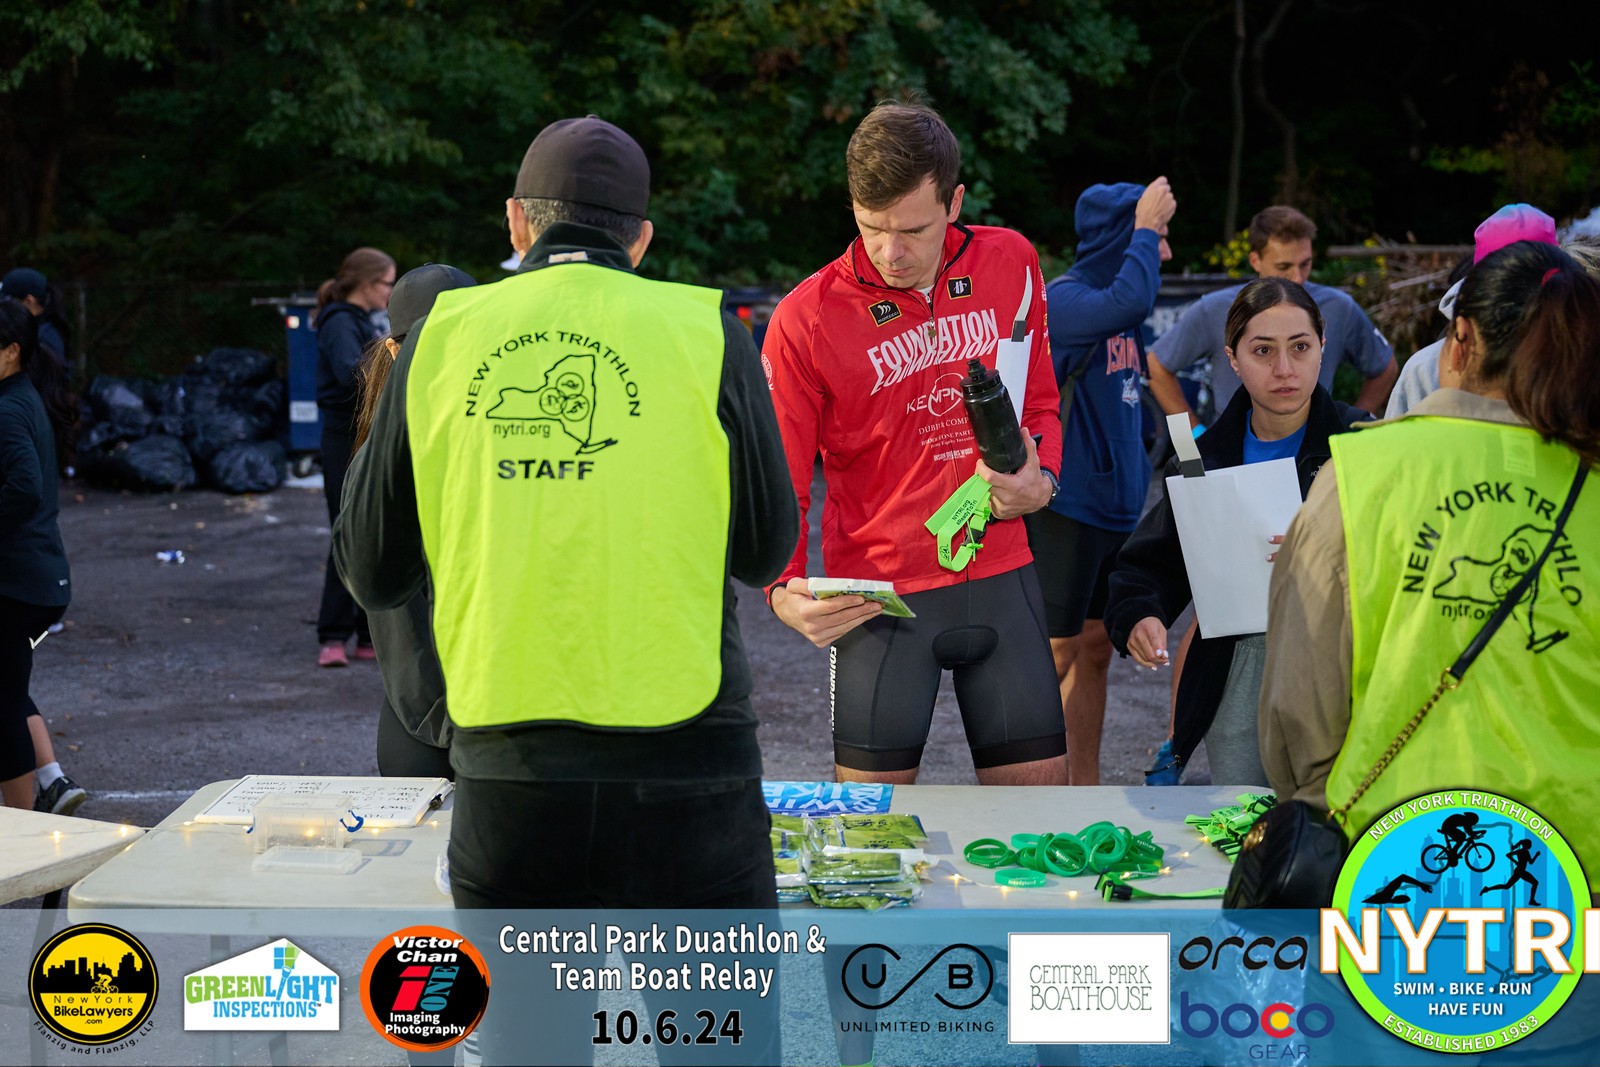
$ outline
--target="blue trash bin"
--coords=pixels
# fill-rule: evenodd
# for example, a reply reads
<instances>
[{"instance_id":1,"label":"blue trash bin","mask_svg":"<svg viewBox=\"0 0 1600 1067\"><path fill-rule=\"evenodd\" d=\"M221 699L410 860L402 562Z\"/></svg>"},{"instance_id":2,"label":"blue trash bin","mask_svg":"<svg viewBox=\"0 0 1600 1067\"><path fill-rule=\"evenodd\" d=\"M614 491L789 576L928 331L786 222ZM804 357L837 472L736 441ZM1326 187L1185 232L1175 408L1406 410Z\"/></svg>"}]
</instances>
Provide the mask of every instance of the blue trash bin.
<instances>
[{"instance_id":1,"label":"blue trash bin","mask_svg":"<svg viewBox=\"0 0 1600 1067\"><path fill-rule=\"evenodd\" d=\"M310 320L317 301L314 293L298 293L285 297L254 298L251 305L274 307L285 328L286 338L288 410L288 429L284 447L291 455L319 452L321 442L321 415L317 404L316 377L318 358L317 337Z\"/></svg>"}]
</instances>

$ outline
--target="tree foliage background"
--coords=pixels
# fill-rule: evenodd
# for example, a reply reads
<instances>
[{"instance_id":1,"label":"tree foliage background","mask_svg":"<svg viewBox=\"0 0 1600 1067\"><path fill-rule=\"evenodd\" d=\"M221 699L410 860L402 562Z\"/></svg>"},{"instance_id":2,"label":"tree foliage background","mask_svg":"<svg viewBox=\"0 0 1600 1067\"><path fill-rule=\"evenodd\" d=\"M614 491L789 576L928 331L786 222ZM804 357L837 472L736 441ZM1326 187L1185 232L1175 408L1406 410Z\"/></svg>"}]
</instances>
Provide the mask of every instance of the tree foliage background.
<instances>
[{"instance_id":1,"label":"tree foliage background","mask_svg":"<svg viewBox=\"0 0 1600 1067\"><path fill-rule=\"evenodd\" d=\"M843 148L855 124L876 100L916 89L942 110L963 143L968 218L1021 228L1054 264L1071 254L1074 199L1091 182L1170 176L1181 203L1173 234L1179 263L1193 263L1269 201L1289 200L1319 219L1324 243L1374 235L1459 244L1499 201L1525 198L1562 217L1589 210L1600 173L1600 90L1580 26L1492 16L1499 5L1417 0L1401 4L1322 0L870 0L693 0L672 4L607 0L48 0L0 4L0 267L29 262L61 281L101 284L136 279L175 286L221 279L319 282L354 245L377 244L407 268L431 259L456 263L486 278L508 251L498 223L526 142L551 119L594 111L633 132L653 160L657 235L646 273L715 284L791 284L843 249L853 232L844 189Z\"/></svg>"}]
</instances>

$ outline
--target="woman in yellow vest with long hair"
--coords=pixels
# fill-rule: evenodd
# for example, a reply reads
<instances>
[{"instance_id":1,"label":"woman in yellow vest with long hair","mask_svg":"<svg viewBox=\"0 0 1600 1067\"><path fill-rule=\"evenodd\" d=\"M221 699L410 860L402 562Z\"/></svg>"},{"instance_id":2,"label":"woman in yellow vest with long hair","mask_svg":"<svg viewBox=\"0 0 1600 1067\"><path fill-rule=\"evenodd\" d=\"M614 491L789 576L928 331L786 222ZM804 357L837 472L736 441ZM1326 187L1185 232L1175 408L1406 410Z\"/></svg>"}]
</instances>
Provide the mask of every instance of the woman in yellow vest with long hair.
<instances>
[{"instance_id":1,"label":"woman in yellow vest with long hair","mask_svg":"<svg viewBox=\"0 0 1600 1067\"><path fill-rule=\"evenodd\" d=\"M1263 764L1278 795L1326 808L1344 806L1522 575L1551 546L1532 584L1455 689L1445 693L1347 815L1352 838L1398 802L1434 789L1482 788L1527 804L1565 834L1594 884L1600 875L1600 777L1593 773L1600 737L1600 486L1586 481L1558 538L1555 521L1579 472L1600 460L1600 283L1560 248L1522 240L1484 258L1464 281L1440 360L1441 389L1399 418L1341 437L1289 532L1275 563L1260 721Z\"/></svg>"}]
</instances>

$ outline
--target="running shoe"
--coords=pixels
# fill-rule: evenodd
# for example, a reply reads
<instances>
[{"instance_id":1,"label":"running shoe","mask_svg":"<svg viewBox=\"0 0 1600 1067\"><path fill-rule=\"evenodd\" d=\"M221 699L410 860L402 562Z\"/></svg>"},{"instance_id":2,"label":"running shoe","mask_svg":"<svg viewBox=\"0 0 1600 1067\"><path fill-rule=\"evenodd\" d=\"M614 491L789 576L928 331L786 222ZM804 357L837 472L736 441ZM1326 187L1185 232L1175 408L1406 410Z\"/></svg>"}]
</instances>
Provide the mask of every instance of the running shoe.
<instances>
[{"instance_id":1,"label":"running shoe","mask_svg":"<svg viewBox=\"0 0 1600 1067\"><path fill-rule=\"evenodd\" d=\"M374 646L369 643L362 643L358 642L354 652L354 658L360 660L376 660L377 656Z\"/></svg>"},{"instance_id":2,"label":"running shoe","mask_svg":"<svg viewBox=\"0 0 1600 1067\"><path fill-rule=\"evenodd\" d=\"M1163 742L1156 755L1155 765L1145 775L1145 785L1150 786L1174 786L1180 783L1182 769L1177 762L1170 738Z\"/></svg>"},{"instance_id":3,"label":"running shoe","mask_svg":"<svg viewBox=\"0 0 1600 1067\"><path fill-rule=\"evenodd\" d=\"M34 806L35 811L59 815L71 815L88 797L87 791L78 785L68 776L62 775L48 787L38 793Z\"/></svg>"},{"instance_id":4,"label":"running shoe","mask_svg":"<svg viewBox=\"0 0 1600 1067\"><path fill-rule=\"evenodd\" d=\"M340 668L348 666L349 660L343 642L326 642L321 647L318 664L320 668Z\"/></svg>"},{"instance_id":5,"label":"running shoe","mask_svg":"<svg viewBox=\"0 0 1600 1067\"><path fill-rule=\"evenodd\" d=\"M435 873L435 886L443 895L451 896L449 861L448 857L448 845L437 855Z\"/></svg>"}]
</instances>

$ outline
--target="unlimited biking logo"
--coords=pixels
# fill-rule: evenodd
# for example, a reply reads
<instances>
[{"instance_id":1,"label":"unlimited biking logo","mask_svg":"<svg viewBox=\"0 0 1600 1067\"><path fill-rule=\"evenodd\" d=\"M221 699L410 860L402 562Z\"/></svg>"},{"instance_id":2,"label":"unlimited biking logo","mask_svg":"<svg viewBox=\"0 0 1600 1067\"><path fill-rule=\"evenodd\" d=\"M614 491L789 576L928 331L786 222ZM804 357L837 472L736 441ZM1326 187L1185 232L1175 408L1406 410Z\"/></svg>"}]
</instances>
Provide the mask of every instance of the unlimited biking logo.
<instances>
[{"instance_id":1,"label":"unlimited biking logo","mask_svg":"<svg viewBox=\"0 0 1600 1067\"><path fill-rule=\"evenodd\" d=\"M1332 906L1320 915L1320 970L1339 971L1360 1006L1393 1036L1431 1052L1479 1053L1503 1047L1537 1033L1570 997L1582 973L1600 972L1600 912L1592 909L1587 879L1569 844L1539 812L1502 795L1465 789L1438 792L1406 801L1385 814L1357 841L1342 870Z\"/></svg>"}]
</instances>

